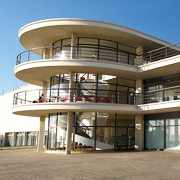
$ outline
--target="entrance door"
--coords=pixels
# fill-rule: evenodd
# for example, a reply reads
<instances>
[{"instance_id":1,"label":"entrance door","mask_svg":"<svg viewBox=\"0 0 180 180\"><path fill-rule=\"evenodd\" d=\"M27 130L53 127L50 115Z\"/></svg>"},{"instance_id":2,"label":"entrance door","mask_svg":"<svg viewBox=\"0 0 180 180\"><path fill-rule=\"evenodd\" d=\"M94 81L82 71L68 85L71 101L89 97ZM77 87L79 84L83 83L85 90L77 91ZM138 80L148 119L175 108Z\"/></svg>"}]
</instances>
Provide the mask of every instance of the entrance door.
<instances>
[{"instance_id":1,"label":"entrance door","mask_svg":"<svg viewBox=\"0 0 180 180\"><path fill-rule=\"evenodd\" d=\"M130 127L117 127L116 130L116 136L115 140L116 138L115 142L116 140L116 145L115 149L118 150L127 150L134 149L134 128Z\"/></svg>"}]
</instances>

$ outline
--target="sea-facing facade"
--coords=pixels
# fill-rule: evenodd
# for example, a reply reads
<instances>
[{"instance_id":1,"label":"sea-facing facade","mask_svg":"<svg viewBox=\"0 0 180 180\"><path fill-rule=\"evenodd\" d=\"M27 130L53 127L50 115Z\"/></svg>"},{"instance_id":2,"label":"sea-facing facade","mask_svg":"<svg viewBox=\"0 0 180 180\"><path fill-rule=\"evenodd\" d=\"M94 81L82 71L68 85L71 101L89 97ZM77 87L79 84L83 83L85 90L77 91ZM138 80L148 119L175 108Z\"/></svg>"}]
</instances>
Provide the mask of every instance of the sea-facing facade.
<instances>
[{"instance_id":1,"label":"sea-facing facade","mask_svg":"<svg viewBox=\"0 0 180 180\"><path fill-rule=\"evenodd\" d=\"M172 45L167 42L129 28L113 24L97 21L78 19L49 19L28 24L21 28L19 32L19 38L21 43L27 50L18 55L15 68L15 74L17 78L25 82L35 85L42 86L42 89L34 90L21 91L14 94L13 105L12 110L14 114L40 118L40 129L38 135L38 151L51 150L65 150L66 154L70 154L72 150L132 150L155 149L180 149L180 115L179 111L180 105L180 48L176 45ZM46 136L45 135L45 119L48 118L48 127ZM46 137L45 143L46 145L44 148L44 137Z\"/></svg>"}]
</instances>

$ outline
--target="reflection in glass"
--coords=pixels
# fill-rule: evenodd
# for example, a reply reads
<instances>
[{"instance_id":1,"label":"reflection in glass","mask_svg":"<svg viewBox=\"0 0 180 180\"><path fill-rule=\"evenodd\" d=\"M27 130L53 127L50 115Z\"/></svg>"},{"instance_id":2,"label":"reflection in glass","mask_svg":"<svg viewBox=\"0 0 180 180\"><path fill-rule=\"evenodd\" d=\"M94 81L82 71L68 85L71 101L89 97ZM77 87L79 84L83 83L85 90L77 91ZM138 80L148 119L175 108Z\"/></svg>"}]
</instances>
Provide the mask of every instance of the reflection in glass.
<instances>
[{"instance_id":1,"label":"reflection in glass","mask_svg":"<svg viewBox=\"0 0 180 180\"><path fill-rule=\"evenodd\" d=\"M114 141L115 129L110 127L97 127L96 132L96 148L97 150L110 149L114 149Z\"/></svg>"},{"instance_id":2,"label":"reflection in glass","mask_svg":"<svg viewBox=\"0 0 180 180\"><path fill-rule=\"evenodd\" d=\"M23 146L24 144L23 145L24 137L24 133L17 133L16 140L16 146Z\"/></svg>"},{"instance_id":3,"label":"reflection in glass","mask_svg":"<svg viewBox=\"0 0 180 180\"><path fill-rule=\"evenodd\" d=\"M27 135L27 145L37 145L37 132L29 132Z\"/></svg>"}]
</instances>

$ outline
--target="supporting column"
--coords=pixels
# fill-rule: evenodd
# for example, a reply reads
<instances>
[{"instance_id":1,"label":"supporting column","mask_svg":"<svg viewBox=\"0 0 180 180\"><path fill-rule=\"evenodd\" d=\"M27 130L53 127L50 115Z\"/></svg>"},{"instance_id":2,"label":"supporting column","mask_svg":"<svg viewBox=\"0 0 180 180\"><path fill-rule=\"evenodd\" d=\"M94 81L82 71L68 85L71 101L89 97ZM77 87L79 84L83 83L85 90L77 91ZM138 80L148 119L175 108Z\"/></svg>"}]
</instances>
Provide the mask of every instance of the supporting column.
<instances>
[{"instance_id":1,"label":"supporting column","mask_svg":"<svg viewBox=\"0 0 180 180\"><path fill-rule=\"evenodd\" d=\"M48 48L44 48L43 51L43 59L50 59L50 49Z\"/></svg>"},{"instance_id":2,"label":"supporting column","mask_svg":"<svg viewBox=\"0 0 180 180\"><path fill-rule=\"evenodd\" d=\"M44 139L45 125L45 120L46 116L42 115L44 116L40 116L40 126L39 133L38 142L37 151L39 152L43 152L44 150Z\"/></svg>"},{"instance_id":3,"label":"supporting column","mask_svg":"<svg viewBox=\"0 0 180 180\"><path fill-rule=\"evenodd\" d=\"M66 139L66 152L64 153L69 154L71 154L71 144L72 134L72 130L73 116L73 112L68 112L67 126Z\"/></svg>"},{"instance_id":4,"label":"supporting column","mask_svg":"<svg viewBox=\"0 0 180 180\"><path fill-rule=\"evenodd\" d=\"M74 81L75 73L71 72L69 74L70 79L69 82L69 101L72 102L73 102L74 96Z\"/></svg>"},{"instance_id":5,"label":"supporting column","mask_svg":"<svg viewBox=\"0 0 180 180\"><path fill-rule=\"evenodd\" d=\"M76 59L76 39L77 39L75 34L73 32L71 35L71 54L70 59Z\"/></svg>"},{"instance_id":6,"label":"supporting column","mask_svg":"<svg viewBox=\"0 0 180 180\"><path fill-rule=\"evenodd\" d=\"M135 118L135 149L141 151L144 149L144 115L136 115Z\"/></svg>"},{"instance_id":7,"label":"supporting column","mask_svg":"<svg viewBox=\"0 0 180 180\"><path fill-rule=\"evenodd\" d=\"M137 65L142 65L143 63L143 59L144 49L141 45L140 47L136 48L136 53L138 56L136 58L137 63L136 61Z\"/></svg>"},{"instance_id":8,"label":"supporting column","mask_svg":"<svg viewBox=\"0 0 180 180\"><path fill-rule=\"evenodd\" d=\"M47 81L43 81L43 89L42 94L44 95L45 101L47 98L47 94L48 82Z\"/></svg>"}]
</instances>

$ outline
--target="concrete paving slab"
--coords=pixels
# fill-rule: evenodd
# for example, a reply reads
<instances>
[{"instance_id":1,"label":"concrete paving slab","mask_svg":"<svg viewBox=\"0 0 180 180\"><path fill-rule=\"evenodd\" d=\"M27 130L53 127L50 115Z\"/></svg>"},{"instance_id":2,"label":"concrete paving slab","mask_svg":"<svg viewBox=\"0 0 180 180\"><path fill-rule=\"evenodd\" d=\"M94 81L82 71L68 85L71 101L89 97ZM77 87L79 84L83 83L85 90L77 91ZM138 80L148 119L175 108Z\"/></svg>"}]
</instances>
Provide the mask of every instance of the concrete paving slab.
<instances>
[{"instance_id":1,"label":"concrete paving slab","mask_svg":"<svg viewBox=\"0 0 180 180\"><path fill-rule=\"evenodd\" d=\"M34 149L18 149L14 150L4 150L0 151L0 180L32 180L85 180L112 180L110 179L117 180L139 180L143 179L152 180L180 180L180 152L174 151L158 151L136 152L124 152L102 153L76 153L69 155L65 155L62 153L39 153Z\"/></svg>"}]
</instances>

